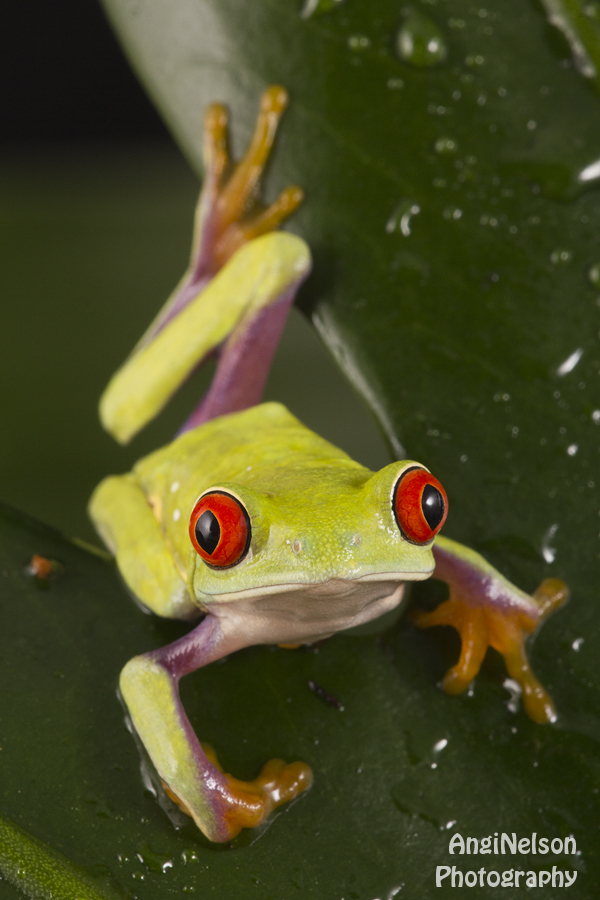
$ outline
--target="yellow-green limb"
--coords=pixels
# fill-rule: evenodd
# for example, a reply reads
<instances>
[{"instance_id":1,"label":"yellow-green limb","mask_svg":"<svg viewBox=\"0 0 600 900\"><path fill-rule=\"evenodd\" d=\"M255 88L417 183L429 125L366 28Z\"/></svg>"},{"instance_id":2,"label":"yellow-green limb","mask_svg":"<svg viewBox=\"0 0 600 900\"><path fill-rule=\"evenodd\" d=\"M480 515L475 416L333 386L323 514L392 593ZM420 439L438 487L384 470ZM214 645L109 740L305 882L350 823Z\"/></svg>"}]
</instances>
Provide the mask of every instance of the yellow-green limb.
<instances>
[{"instance_id":1,"label":"yellow-green limb","mask_svg":"<svg viewBox=\"0 0 600 900\"><path fill-rule=\"evenodd\" d=\"M183 278L123 366L112 379L101 400L100 413L103 426L124 444L160 411L177 388L208 355L218 354L219 360L213 388L190 420L194 423L259 403L272 359L294 296L311 267L308 249L300 239L271 233L298 207L304 195L298 187L287 187L271 205L265 206L260 199L260 181L273 144L277 127L288 100L287 92L280 86L269 87L263 95L255 131L245 156L233 165L228 152L228 113L219 103L207 108L204 137L205 179L197 206L190 264Z\"/></svg>"},{"instance_id":2,"label":"yellow-green limb","mask_svg":"<svg viewBox=\"0 0 600 900\"><path fill-rule=\"evenodd\" d=\"M288 310L296 290L310 270L310 253L306 244L298 237L285 233L274 233L256 239L240 248L230 261L195 299L160 331L153 341L136 352L112 378L100 401L100 417L105 428L124 444L158 413L177 389L208 355L230 339L229 350L241 342L250 368L264 358L265 349L261 342L244 343L243 337L254 321L269 308L275 309L279 300ZM221 414L252 406L260 400L263 384L255 385L239 399L237 409L232 409L226 395L221 394ZM269 361L276 347L281 331L279 326L271 337Z\"/></svg>"},{"instance_id":3,"label":"yellow-green limb","mask_svg":"<svg viewBox=\"0 0 600 900\"><path fill-rule=\"evenodd\" d=\"M302 762L288 764L278 759L269 761L253 781L242 781L223 772L211 748L200 743L190 724L179 698L178 681L185 674L229 654L244 644L244 636L226 638L221 631L217 620L209 614L195 630L167 647L132 659L123 669L120 679L120 690L133 724L168 794L211 841L228 842L243 829L262 824L275 807L296 797L312 784L311 768Z\"/></svg>"},{"instance_id":4,"label":"yellow-green limb","mask_svg":"<svg viewBox=\"0 0 600 900\"><path fill-rule=\"evenodd\" d=\"M139 603L152 612L163 617L190 620L198 617L200 612L187 587L186 561L177 559L174 548L168 544L151 506L133 474L106 477L95 489L88 506L89 515L105 543L117 558L120 571L126 583Z\"/></svg>"}]
</instances>

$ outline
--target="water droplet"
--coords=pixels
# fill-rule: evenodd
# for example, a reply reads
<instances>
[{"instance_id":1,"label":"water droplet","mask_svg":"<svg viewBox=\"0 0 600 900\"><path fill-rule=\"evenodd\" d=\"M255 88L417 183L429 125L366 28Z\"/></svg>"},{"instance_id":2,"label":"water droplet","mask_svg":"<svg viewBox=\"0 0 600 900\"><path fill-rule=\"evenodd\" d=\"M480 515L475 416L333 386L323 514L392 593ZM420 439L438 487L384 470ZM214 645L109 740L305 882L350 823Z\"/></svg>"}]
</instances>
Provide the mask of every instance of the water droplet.
<instances>
[{"instance_id":1,"label":"water droplet","mask_svg":"<svg viewBox=\"0 0 600 900\"><path fill-rule=\"evenodd\" d=\"M174 866L174 860L170 855L158 853L154 851L146 844L136 853L137 859L141 862L151 871L164 874Z\"/></svg>"},{"instance_id":2,"label":"water droplet","mask_svg":"<svg viewBox=\"0 0 600 900\"><path fill-rule=\"evenodd\" d=\"M541 545L541 549L544 560L548 563L554 562L556 555L556 548L551 546L550 543L553 539L558 529L558 524L552 524L543 537Z\"/></svg>"},{"instance_id":3,"label":"water droplet","mask_svg":"<svg viewBox=\"0 0 600 900\"><path fill-rule=\"evenodd\" d=\"M556 248L558 249L553 250L550 256L550 261L554 264L568 264L572 260L573 254L571 251L564 249Z\"/></svg>"},{"instance_id":4,"label":"water droplet","mask_svg":"<svg viewBox=\"0 0 600 900\"><path fill-rule=\"evenodd\" d=\"M458 148L457 140L444 136L437 139L434 145L434 149L436 153L444 155L445 154L452 154L457 152Z\"/></svg>"},{"instance_id":5,"label":"water droplet","mask_svg":"<svg viewBox=\"0 0 600 900\"><path fill-rule=\"evenodd\" d=\"M579 651L581 647L584 642L584 638L583 637L579 637L572 642L572 648L575 652L579 652Z\"/></svg>"},{"instance_id":6,"label":"water droplet","mask_svg":"<svg viewBox=\"0 0 600 900\"><path fill-rule=\"evenodd\" d=\"M435 743L433 747L433 752L438 753L445 749L448 744L448 738L443 738Z\"/></svg>"},{"instance_id":7,"label":"water droplet","mask_svg":"<svg viewBox=\"0 0 600 900\"><path fill-rule=\"evenodd\" d=\"M557 369L557 375L561 377L571 372L579 362L583 354L583 348L578 348L564 360ZM559 393L555 392L555 398L561 397Z\"/></svg>"},{"instance_id":8,"label":"water droplet","mask_svg":"<svg viewBox=\"0 0 600 900\"><path fill-rule=\"evenodd\" d=\"M404 88L404 81L399 78L389 78L387 82L387 87L392 90L398 90Z\"/></svg>"},{"instance_id":9,"label":"water droplet","mask_svg":"<svg viewBox=\"0 0 600 900\"><path fill-rule=\"evenodd\" d=\"M506 678L503 683L503 687L510 693L510 697L506 704L509 711L513 713L518 713L519 702L522 694L522 686L515 680L510 678Z\"/></svg>"},{"instance_id":10,"label":"water droplet","mask_svg":"<svg viewBox=\"0 0 600 900\"><path fill-rule=\"evenodd\" d=\"M385 228L387 233L392 233L399 230L406 238L411 234L411 219L420 212L420 206L412 200L404 199L397 204L386 224Z\"/></svg>"},{"instance_id":11,"label":"water droplet","mask_svg":"<svg viewBox=\"0 0 600 900\"><path fill-rule=\"evenodd\" d=\"M348 46L353 50L362 50L367 49L370 45L370 39L365 35L359 34L351 35L348 39Z\"/></svg>"},{"instance_id":12,"label":"water droplet","mask_svg":"<svg viewBox=\"0 0 600 900\"><path fill-rule=\"evenodd\" d=\"M320 15L328 12L339 6L345 0L306 0L304 5L300 14L302 19L307 19L314 15Z\"/></svg>"},{"instance_id":13,"label":"water droplet","mask_svg":"<svg viewBox=\"0 0 600 900\"><path fill-rule=\"evenodd\" d=\"M444 61L447 55L447 48L442 33L436 24L427 17L414 10L406 10L405 18L395 37L395 50L400 60L404 62L419 68L429 68L439 64Z\"/></svg>"},{"instance_id":14,"label":"water droplet","mask_svg":"<svg viewBox=\"0 0 600 900\"><path fill-rule=\"evenodd\" d=\"M578 449L578 445L576 444L572 444L567 447L567 451L568 455L573 456L577 455Z\"/></svg>"},{"instance_id":15,"label":"water droplet","mask_svg":"<svg viewBox=\"0 0 600 900\"><path fill-rule=\"evenodd\" d=\"M588 276L589 280L595 287L600 288L600 262L591 266L588 272Z\"/></svg>"},{"instance_id":16,"label":"water droplet","mask_svg":"<svg viewBox=\"0 0 600 900\"><path fill-rule=\"evenodd\" d=\"M485 57L480 54L470 54L465 58L465 62L467 66L472 67L478 67L484 65L485 61Z\"/></svg>"},{"instance_id":17,"label":"water droplet","mask_svg":"<svg viewBox=\"0 0 600 900\"><path fill-rule=\"evenodd\" d=\"M463 214L462 209L453 207L449 207L443 210L443 217L448 220L457 220L461 218Z\"/></svg>"}]
</instances>

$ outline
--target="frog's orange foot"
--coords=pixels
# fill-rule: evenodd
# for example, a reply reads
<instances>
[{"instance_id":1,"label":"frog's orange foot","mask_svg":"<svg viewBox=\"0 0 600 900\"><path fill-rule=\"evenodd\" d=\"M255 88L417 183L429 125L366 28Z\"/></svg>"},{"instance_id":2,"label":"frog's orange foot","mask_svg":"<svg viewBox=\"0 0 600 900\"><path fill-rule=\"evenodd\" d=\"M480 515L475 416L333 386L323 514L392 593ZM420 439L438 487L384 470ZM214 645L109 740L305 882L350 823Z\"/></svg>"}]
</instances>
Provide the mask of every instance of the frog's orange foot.
<instances>
[{"instance_id":1,"label":"frog's orange foot","mask_svg":"<svg viewBox=\"0 0 600 900\"><path fill-rule=\"evenodd\" d=\"M190 265L182 281L142 340L148 342L195 297L242 245L259 236L275 230L302 202L305 193L295 185L284 189L273 203L267 206L260 200L260 184L274 141L278 125L288 102L288 93L282 86L268 87L263 94L253 136L244 157L236 164L231 160L228 148L228 110L221 104L211 104L205 112L203 149L205 176L196 209Z\"/></svg>"},{"instance_id":2,"label":"frog's orange foot","mask_svg":"<svg viewBox=\"0 0 600 900\"><path fill-rule=\"evenodd\" d=\"M223 266L239 246L251 239L275 229L297 208L304 196L302 190L297 186L287 187L271 205L265 206L258 196L259 184L271 150L279 122L288 103L288 93L283 87L276 85L268 88L263 94L254 133L246 153L238 163L232 166L227 147L228 111L222 104L212 104L206 111L204 121L204 157L206 174L204 187L199 202L197 227L204 235L203 247L198 247L199 252L212 253L212 264L205 260L205 264L214 271Z\"/></svg>"},{"instance_id":3,"label":"frog's orange foot","mask_svg":"<svg viewBox=\"0 0 600 900\"><path fill-rule=\"evenodd\" d=\"M488 647L492 647L503 655L509 675L521 686L525 710L532 719L541 724L556 721L556 712L552 699L533 673L526 654L525 644L527 637L535 633L550 612L563 604L568 596L568 588L560 579L550 578L542 582L533 595L527 595L509 582L477 553L446 539L438 539L434 551L436 566L433 576L448 582L450 594L448 599L432 612L416 612L413 617L418 627L426 628L436 625L451 625L459 631L462 647L458 663L447 672L441 684L448 694L458 694L465 690L478 673Z\"/></svg>"},{"instance_id":4,"label":"frog's orange foot","mask_svg":"<svg viewBox=\"0 0 600 900\"><path fill-rule=\"evenodd\" d=\"M299 761L289 764L280 759L273 759L266 763L257 777L250 781L240 780L224 772L212 747L203 743L202 748L207 758L222 775L219 793L219 812L221 825L219 841L233 840L243 828L252 828L261 825L277 807L294 799L311 786L313 781L312 769L306 764ZM168 795L184 813L193 818L197 818L191 808L163 781L163 787Z\"/></svg>"},{"instance_id":5,"label":"frog's orange foot","mask_svg":"<svg viewBox=\"0 0 600 900\"><path fill-rule=\"evenodd\" d=\"M272 759L266 763L256 778L246 782L224 773L227 790L227 810L224 815L230 838L235 837L242 829L255 827L263 823L275 808L294 799L313 785L313 775L311 767L299 760L288 765L282 759ZM203 744L203 749L207 756L219 770L223 771L211 746Z\"/></svg>"}]
</instances>

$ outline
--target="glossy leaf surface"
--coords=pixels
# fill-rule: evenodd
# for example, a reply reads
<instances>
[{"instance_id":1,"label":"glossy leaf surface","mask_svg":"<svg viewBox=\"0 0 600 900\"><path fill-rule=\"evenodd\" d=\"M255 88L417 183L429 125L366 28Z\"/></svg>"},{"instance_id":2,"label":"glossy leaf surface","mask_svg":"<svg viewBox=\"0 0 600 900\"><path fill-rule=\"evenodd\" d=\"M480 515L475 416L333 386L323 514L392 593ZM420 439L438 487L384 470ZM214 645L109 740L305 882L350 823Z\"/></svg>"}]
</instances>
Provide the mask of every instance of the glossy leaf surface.
<instances>
[{"instance_id":1,"label":"glossy leaf surface","mask_svg":"<svg viewBox=\"0 0 600 900\"><path fill-rule=\"evenodd\" d=\"M189 823L178 831L142 784L138 755L115 694L118 671L129 657L172 640L185 628L144 614L131 603L110 562L66 541L59 534L3 507L0 518L1 650L4 671L14 675L3 687L0 767L2 815L67 857L72 864L104 878L107 900L123 889L140 898L162 898L187 893L268 897L387 896L403 885L423 896L444 896L434 885L434 866L465 860L448 855L448 838L455 831L481 837L493 830L564 838L574 832L582 857L552 857L553 864L579 872L582 898L596 870L593 818L598 811L590 787L599 777L595 740L557 728L544 729L508 712L494 667L477 684L475 697L450 700L433 686L454 648L433 649L431 638L399 623L382 637L337 637L314 649L251 648L185 679L182 695L194 727L218 750L226 770L248 778L270 757L300 758L312 764L316 778L312 790L255 834L247 833L229 846L211 844ZM62 570L42 584L24 570L33 552L61 563ZM516 857L479 857L490 868L513 868ZM310 689L309 681L321 686L344 707L340 710ZM544 869L545 858L520 857L525 869ZM2 897L18 896L13 887L2 882ZM550 663L546 649L539 662Z\"/></svg>"},{"instance_id":2,"label":"glossy leaf surface","mask_svg":"<svg viewBox=\"0 0 600 900\"><path fill-rule=\"evenodd\" d=\"M542 630L533 653L534 667L557 701L559 725L544 729L506 710L503 667L491 657L470 698L447 699L434 685L458 654L452 635L419 633L401 622L382 638L337 637L316 652L251 649L184 681L184 701L201 736L216 746L227 769L249 778L270 755L305 759L316 771L313 791L276 819L257 842L212 848L188 828L178 833L140 785L135 747L123 728L112 688L127 657L171 640L181 630L144 616L128 603L107 565L52 537L5 518L1 545L11 614L0 631L2 655L16 678L2 712L3 814L80 864L102 863L139 898L180 896L184 887L221 896L370 898L385 896L453 896L451 888L435 888L435 866L455 863L461 868L578 869L571 895L586 899L599 879L596 834L598 819L598 556L599 290L600 212L596 187L600 149L599 99L594 83L573 66L572 49L539 4L509 0L480 9L460 0L402 8L390 2L314 4L260 0L109 0L107 7L141 73L194 163L198 164L202 107L217 98L232 106L235 142L241 146L250 131L258 96L268 82L285 83L293 99L279 143L272 189L295 181L307 190L307 202L292 224L313 247L318 265L300 300L346 372L369 398L392 442L431 468L449 492L450 516L444 532L477 547L523 588L531 590L548 573L568 581L574 600ZM498 832L576 838L582 857L478 857L472 866L446 852L453 829L478 838ZM63 561L67 571L44 593L22 575L22 567L34 549ZM343 713L323 703L306 686L311 678L344 703ZM22 741L23 722L35 722L32 743ZM418 591L424 603L437 592L433 584ZM507 890L485 888L485 896L508 896Z\"/></svg>"}]
</instances>

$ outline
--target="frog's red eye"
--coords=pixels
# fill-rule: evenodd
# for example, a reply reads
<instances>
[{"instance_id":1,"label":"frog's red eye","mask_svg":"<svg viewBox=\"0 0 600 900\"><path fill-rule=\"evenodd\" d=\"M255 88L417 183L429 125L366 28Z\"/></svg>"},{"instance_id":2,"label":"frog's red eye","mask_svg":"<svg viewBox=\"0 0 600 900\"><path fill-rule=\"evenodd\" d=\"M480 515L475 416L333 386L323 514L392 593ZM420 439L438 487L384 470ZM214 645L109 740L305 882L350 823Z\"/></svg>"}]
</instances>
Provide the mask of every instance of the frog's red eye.
<instances>
[{"instance_id":1,"label":"frog's red eye","mask_svg":"<svg viewBox=\"0 0 600 900\"><path fill-rule=\"evenodd\" d=\"M446 492L438 480L423 468L415 466L403 472L396 485L393 498L393 507L398 526L406 538L413 543L423 544L432 540L441 528L447 516L448 504Z\"/></svg>"},{"instance_id":2,"label":"frog's red eye","mask_svg":"<svg viewBox=\"0 0 600 900\"><path fill-rule=\"evenodd\" d=\"M251 533L249 515L238 499L227 493L220 491L213 491L202 496L195 505L190 518L189 533L192 544L202 559L211 566L224 568L235 565L246 555L249 546Z\"/></svg>"}]
</instances>

